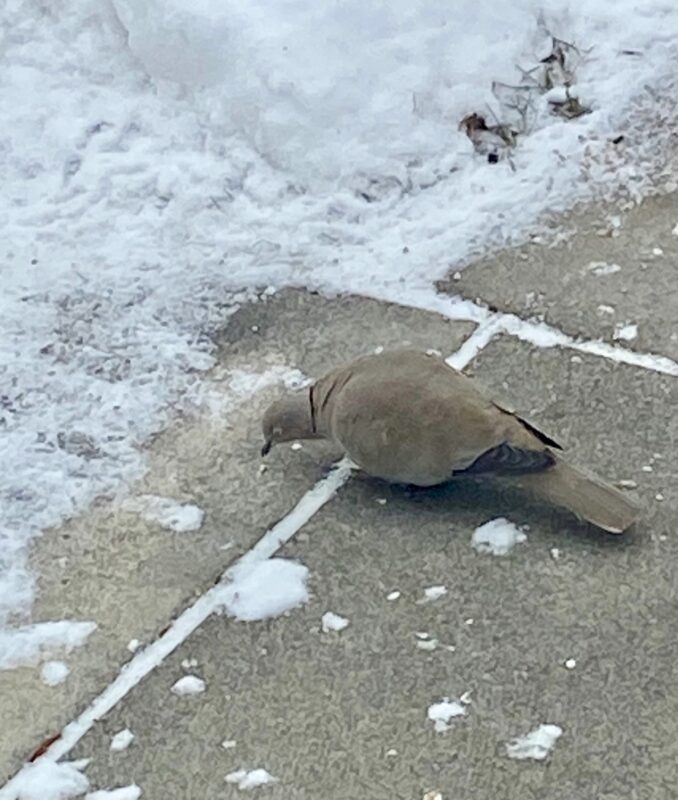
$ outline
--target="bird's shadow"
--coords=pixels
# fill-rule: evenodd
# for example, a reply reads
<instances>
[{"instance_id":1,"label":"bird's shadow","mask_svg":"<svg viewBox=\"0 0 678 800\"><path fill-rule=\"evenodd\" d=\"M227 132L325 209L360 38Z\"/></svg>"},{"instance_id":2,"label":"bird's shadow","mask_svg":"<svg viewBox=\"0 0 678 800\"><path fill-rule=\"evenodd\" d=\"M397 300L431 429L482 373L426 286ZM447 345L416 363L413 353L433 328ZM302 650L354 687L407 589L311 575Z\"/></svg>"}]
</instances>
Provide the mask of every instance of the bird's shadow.
<instances>
[{"instance_id":1,"label":"bird's shadow","mask_svg":"<svg viewBox=\"0 0 678 800\"><path fill-rule=\"evenodd\" d=\"M494 482L490 479L459 477L444 483L429 487L421 487L409 484L390 483L357 470L352 475L351 481L375 500L386 495L401 508L426 508L432 510L477 515L479 511L491 518L504 516L528 525L535 531L540 530L555 537L566 536L605 548L625 548L635 543L640 535L637 524L621 535L609 533L587 522L580 520L568 511L534 500L525 492L511 486ZM332 466L324 466L323 473L328 474Z\"/></svg>"}]
</instances>

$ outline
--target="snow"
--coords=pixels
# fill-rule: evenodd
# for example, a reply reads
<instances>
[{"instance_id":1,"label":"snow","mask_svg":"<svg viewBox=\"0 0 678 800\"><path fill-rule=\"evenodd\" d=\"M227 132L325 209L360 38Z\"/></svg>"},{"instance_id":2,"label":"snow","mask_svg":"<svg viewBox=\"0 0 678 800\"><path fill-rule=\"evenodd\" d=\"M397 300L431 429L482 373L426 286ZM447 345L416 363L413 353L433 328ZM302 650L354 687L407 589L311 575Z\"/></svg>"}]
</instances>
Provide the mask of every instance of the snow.
<instances>
[{"instance_id":1,"label":"snow","mask_svg":"<svg viewBox=\"0 0 678 800\"><path fill-rule=\"evenodd\" d=\"M145 519L158 524L162 527L177 532L186 532L198 530L202 525L204 517L204 511L195 504L182 504L170 498L153 495L143 495L138 497L125 500L122 505L125 510L134 511L142 514Z\"/></svg>"},{"instance_id":2,"label":"snow","mask_svg":"<svg viewBox=\"0 0 678 800\"><path fill-rule=\"evenodd\" d=\"M587 265L586 270L590 273L596 276L605 276L617 273L622 270L621 266L615 263L602 262L598 261L592 261Z\"/></svg>"},{"instance_id":3,"label":"snow","mask_svg":"<svg viewBox=\"0 0 678 800\"><path fill-rule=\"evenodd\" d=\"M131 730L127 728L125 728L113 736L111 740L110 749L115 752L125 751L130 745L135 737Z\"/></svg>"},{"instance_id":4,"label":"snow","mask_svg":"<svg viewBox=\"0 0 678 800\"><path fill-rule=\"evenodd\" d=\"M135 784L131 784L127 786L108 790L100 790L86 794L84 800L138 800L142 794L141 788Z\"/></svg>"},{"instance_id":5,"label":"snow","mask_svg":"<svg viewBox=\"0 0 678 800\"><path fill-rule=\"evenodd\" d=\"M349 624L349 620L333 612L329 611L322 615L321 624L322 632L338 632L344 630Z\"/></svg>"},{"instance_id":6,"label":"snow","mask_svg":"<svg viewBox=\"0 0 678 800\"><path fill-rule=\"evenodd\" d=\"M451 727L450 721L454 718L466 715L466 709L465 705L458 701L454 700L450 701L446 696L441 701L431 704L428 709L427 714L428 719L434 722L435 732L445 732Z\"/></svg>"},{"instance_id":7,"label":"snow","mask_svg":"<svg viewBox=\"0 0 678 800\"><path fill-rule=\"evenodd\" d=\"M258 563L251 569L233 572L233 581L223 588L223 606L227 614L240 621L256 621L278 616L307 602L309 597L306 585L308 570L305 566L295 561L281 558L272 558Z\"/></svg>"},{"instance_id":8,"label":"snow","mask_svg":"<svg viewBox=\"0 0 678 800\"><path fill-rule=\"evenodd\" d=\"M419 602L432 602L446 595L447 593L447 588L443 585L436 585L429 587L424 590L424 598Z\"/></svg>"},{"instance_id":9,"label":"snow","mask_svg":"<svg viewBox=\"0 0 678 800\"><path fill-rule=\"evenodd\" d=\"M488 553L498 556L508 555L516 544L523 543L527 540L527 535L515 525L505 518L500 517L491 520L476 528L472 535L471 542L474 549L480 553Z\"/></svg>"},{"instance_id":10,"label":"snow","mask_svg":"<svg viewBox=\"0 0 678 800\"><path fill-rule=\"evenodd\" d=\"M272 783L277 782L276 778L262 768L258 768L250 771L241 769L228 774L225 778L227 783L234 784L241 790L247 790L260 787Z\"/></svg>"},{"instance_id":11,"label":"snow","mask_svg":"<svg viewBox=\"0 0 678 800\"><path fill-rule=\"evenodd\" d=\"M536 96L532 124L508 160L490 166L459 127L461 117L489 106L502 118L510 111L492 92L492 82L518 83L516 64L529 68L543 56L546 36L535 1L491 2L480 15L473 0L336 4L171 0L86 0L80 3L7 4L3 12L3 71L0 77L6 122L0 150L3 278L0 350L2 451L0 473L3 526L0 530L0 625L31 608L35 583L26 566L27 547L36 536L144 473L142 444L198 395L209 409L224 398L201 392L201 375L215 363L212 334L242 302L261 296L253 287L299 285L330 292L347 291L436 309L433 281L489 249L521 240L536 229L542 212L621 192L634 198L672 177L663 149L674 127L668 102L675 93L677 7L659 0L582 3L545 0L538 7L552 32L590 52L577 67L575 93L593 112L568 122L551 112L548 96ZM483 316L470 305L459 302L451 314ZM622 131L623 147L609 143Z\"/></svg>"},{"instance_id":12,"label":"snow","mask_svg":"<svg viewBox=\"0 0 678 800\"><path fill-rule=\"evenodd\" d=\"M618 325L615 329L613 336L614 339L622 341L631 341L638 337L638 325L633 323L627 323L622 325Z\"/></svg>"},{"instance_id":13,"label":"snow","mask_svg":"<svg viewBox=\"0 0 678 800\"><path fill-rule=\"evenodd\" d=\"M419 639L416 643L417 648L426 651L432 651L438 648L439 642L437 638L428 638L426 639Z\"/></svg>"},{"instance_id":14,"label":"snow","mask_svg":"<svg viewBox=\"0 0 678 800\"><path fill-rule=\"evenodd\" d=\"M79 764L66 762L58 763L49 759L42 759L34 764L27 764L17 777L12 788L15 793L11 796L19 800L68 800L72 798L81 796L89 787L89 782L86 776L79 770Z\"/></svg>"},{"instance_id":15,"label":"snow","mask_svg":"<svg viewBox=\"0 0 678 800\"><path fill-rule=\"evenodd\" d=\"M548 755L563 731L559 726L552 724L542 724L524 736L513 739L506 747L508 756L513 759L524 760L529 759L544 760Z\"/></svg>"},{"instance_id":16,"label":"snow","mask_svg":"<svg viewBox=\"0 0 678 800\"><path fill-rule=\"evenodd\" d=\"M171 691L178 696L189 696L199 694L204 692L206 688L205 681L194 675L186 675L176 681L171 688Z\"/></svg>"},{"instance_id":17,"label":"snow","mask_svg":"<svg viewBox=\"0 0 678 800\"><path fill-rule=\"evenodd\" d=\"M92 622L78 622L66 620L29 625L9 630L0 630L0 669L12 669L19 666L35 665L51 656L61 652L70 653L74 648L82 646L97 626Z\"/></svg>"},{"instance_id":18,"label":"snow","mask_svg":"<svg viewBox=\"0 0 678 800\"><path fill-rule=\"evenodd\" d=\"M56 686L64 682L70 671L68 667L64 662L58 661L47 661L42 665L41 672L41 678L44 684L51 687Z\"/></svg>"}]
</instances>

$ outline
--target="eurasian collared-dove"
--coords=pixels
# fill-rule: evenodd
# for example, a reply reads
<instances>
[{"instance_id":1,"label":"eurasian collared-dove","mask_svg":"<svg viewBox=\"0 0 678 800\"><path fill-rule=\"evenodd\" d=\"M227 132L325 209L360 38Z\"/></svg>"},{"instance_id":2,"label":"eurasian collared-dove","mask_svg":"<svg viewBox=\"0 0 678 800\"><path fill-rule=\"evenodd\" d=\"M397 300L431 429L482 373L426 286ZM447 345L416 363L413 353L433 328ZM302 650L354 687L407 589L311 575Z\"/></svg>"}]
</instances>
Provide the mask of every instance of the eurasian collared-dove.
<instances>
[{"instance_id":1,"label":"eurasian collared-dove","mask_svg":"<svg viewBox=\"0 0 678 800\"><path fill-rule=\"evenodd\" d=\"M567 509L608 532L621 533L635 521L639 510L618 490L566 463L558 452L561 448L552 438L486 396L471 379L446 364L442 357L414 350L400 350L366 356L332 370L310 387L272 403L263 418L264 456L274 444L297 439L328 438L339 444L356 464L368 474L394 482L425 486L440 484L460 475L485 475L508 480L547 501Z\"/></svg>"}]
</instances>

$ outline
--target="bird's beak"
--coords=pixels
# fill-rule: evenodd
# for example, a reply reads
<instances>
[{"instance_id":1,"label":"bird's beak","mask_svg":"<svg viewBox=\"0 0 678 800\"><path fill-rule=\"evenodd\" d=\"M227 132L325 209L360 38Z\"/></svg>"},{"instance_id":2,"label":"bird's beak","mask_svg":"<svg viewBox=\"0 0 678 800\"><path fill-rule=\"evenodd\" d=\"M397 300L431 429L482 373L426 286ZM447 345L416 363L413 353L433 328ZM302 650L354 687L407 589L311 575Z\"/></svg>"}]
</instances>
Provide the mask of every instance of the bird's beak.
<instances>
[{"instance_id":1,"label":"bird's beak","mask_svg":"<svg viewBox=\"0 0 678 800\"><path fill-rule=\"evenodd\" d=\"M261 456L264 457L269 453L272 447L272 442L271 440L267 440L264 444L261 450Z\"/></svg>"}]
</instances>

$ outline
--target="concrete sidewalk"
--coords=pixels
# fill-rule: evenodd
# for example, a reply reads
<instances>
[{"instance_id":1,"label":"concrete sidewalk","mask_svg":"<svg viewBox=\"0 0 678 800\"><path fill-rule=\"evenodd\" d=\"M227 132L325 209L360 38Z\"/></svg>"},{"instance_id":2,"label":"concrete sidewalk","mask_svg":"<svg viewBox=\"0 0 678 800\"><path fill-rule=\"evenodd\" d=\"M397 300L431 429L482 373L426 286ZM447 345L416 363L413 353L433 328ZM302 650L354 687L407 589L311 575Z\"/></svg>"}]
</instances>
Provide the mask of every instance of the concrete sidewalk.
<instances>
[{"instance_id":1,"label":"concrete sidewalk","mask_svg":"<svg viewBox=\"0 0 678 800\"><path fill-rule=\"evenodd\" d=\"M71 755L93 759L86 772L94 789L137 783L151 800L216 800L240 795L224 776L238 769L266 768L279 782L258 790L273 799L392 800L441 796L463 800L489 797L585 800L589 798L673 798L678 792L678 689L676 684L675 591L678 379L562 349L540 350L503 335L490 343L467 370L564 443L572 457L614 480L635 481L644 519L630 536L605 537L562 513L529 504L522 496L469 483L410 495L377 481L353 479L281 552L309 567L312 598L307 605L271 622L241 624L224 617L211 618L88 733ZM66 685L48 690L31 671L0 673L1 762L7 777L37 745L80 711L131 657L125 646L132 637L148 642L313 485L333 453L319 444L274 450L266 473L259 475L259 416L271 390L229 413L228 420L184 419L149 445L149 474L135 493L152 492L198 503L206 512L206 523L197 534L168 534L106 503L38 542L33 559L43 585L37 616L93 618L100 628L69 660L73 673ZM220 370L287 364L314 376L336 361L383 347L410 344L452 353L473 330L473 325L358 298L329 299L287 290L237 312L220 341ZM526 313L517 299L533 293L547 318L575 335L607 335L586 310L577 324L562 309L549 278L539 278L539 259L558 250L533 245L526 260L511 254L471 267L449 285L498 305L499 287L507 309ZM657 303L666 302L669 286L655 298L635 292L648 272L627 245L626 284L605 283L605 301L648 332L641 345L673 357L671 333L657 322ZM528 528L528 540L504 559L475 553L470 534L481 523L500 514ZM546 763L513 761L506 758L505 743L545 722L559 725L564 732ZM466 716L440 734L426 717L429 704L471 692ZM612 262L611 238L594 235L575 260L568 297L585 281L576 270L589 261ZM207 685L205 694L181 698L169 693L187 658ZM664 234L671 207L662 214L629 216L628 226L643 223L643 242ZM320 633L320 618L328 609L350 619L341 633ZM136 737L127 751L111 752L110 737L125 727ZM418 603L430 585L445 585L448 593L432 603ZM440 642L433 650L420 649L418 632ZM513 259L528 266L506 276L502 270ZM666 269L678 270L665 237ZM68 572L61 575L55 558L68 557ZM572 307L598 300L585 291ZM611 282L620 272L589 279Z\"/></svg>"}]
</instances>

